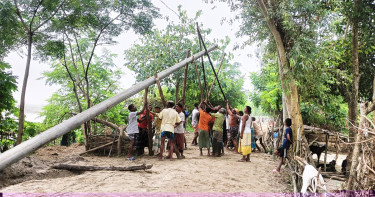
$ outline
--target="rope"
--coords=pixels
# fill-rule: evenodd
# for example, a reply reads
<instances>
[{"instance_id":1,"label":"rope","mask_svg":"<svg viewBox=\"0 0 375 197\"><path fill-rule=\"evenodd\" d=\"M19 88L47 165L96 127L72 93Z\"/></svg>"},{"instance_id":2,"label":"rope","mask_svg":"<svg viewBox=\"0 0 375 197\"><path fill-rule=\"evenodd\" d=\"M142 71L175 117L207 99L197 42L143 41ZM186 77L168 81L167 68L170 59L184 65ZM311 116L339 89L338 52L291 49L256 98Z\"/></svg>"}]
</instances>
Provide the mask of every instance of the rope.
<instances>
[{"instance_id":1,"label":"rope","mask_svg":"<svg viewBox=\"0 0 375 197\"><path fill-rule=\"evenodd\" d=\"M199 39L201 42L206 52L206 54L208 58L212 69L214 73L215 77L217 81L222 94L224 98L224 100L227 100L222 88L216 72L215 70L212 62L206 47L200 32L198 25L198 22L197 24L197 30L199 38Z\"/></svg>"}]
</instances>

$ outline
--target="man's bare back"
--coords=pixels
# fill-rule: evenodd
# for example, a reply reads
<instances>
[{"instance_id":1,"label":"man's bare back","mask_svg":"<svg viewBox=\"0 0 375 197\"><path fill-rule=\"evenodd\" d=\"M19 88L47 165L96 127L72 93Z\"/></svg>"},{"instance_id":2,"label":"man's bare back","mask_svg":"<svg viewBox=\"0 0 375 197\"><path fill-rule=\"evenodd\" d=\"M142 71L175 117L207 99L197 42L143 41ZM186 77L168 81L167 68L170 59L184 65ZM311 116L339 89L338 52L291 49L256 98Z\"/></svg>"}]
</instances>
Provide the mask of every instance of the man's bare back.
<instances>
[{"instance_id":1,"label":"man's bare back","mask_svg":"<svg viewBox=\"0 0 375 197\"><path fill-rule=\"evenodd\" d=\"M229 118L229 123L230 127L237 126L239 126L238 121L238 116L236 114L232 113Z\"/></svg>"}]
</instances>

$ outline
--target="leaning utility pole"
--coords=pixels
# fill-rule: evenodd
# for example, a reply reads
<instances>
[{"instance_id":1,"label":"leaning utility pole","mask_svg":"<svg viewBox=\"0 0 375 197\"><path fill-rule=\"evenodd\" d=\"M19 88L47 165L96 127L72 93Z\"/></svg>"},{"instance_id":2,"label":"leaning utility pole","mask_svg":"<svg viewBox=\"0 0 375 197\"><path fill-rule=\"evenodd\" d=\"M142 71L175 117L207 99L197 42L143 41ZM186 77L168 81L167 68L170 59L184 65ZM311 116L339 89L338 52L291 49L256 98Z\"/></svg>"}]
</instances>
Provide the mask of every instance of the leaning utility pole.
<instances>
[{"instance_id":1,"label":"leaning utility pole","mask_svg":"<svg viewBox=\"0 0 375 197\"><path fill-rule=\"evenodd\" d=\"M84 123L99 115L100 114L105 112L121 102L143 90L151 85L155 84L156 80L154 76L145 80L134 85L130 88L88 109L43 132L32 138L7 151L0 155L0 171L12 164L20 160L41 147L46 144L70 131L75 129ZM157 75L160 80L165 78L171 74L177 71L185 65L194 61L194 59L201 57L207 53L212 51L219 46L215 45L205 50L201 51L186 59L164 70L157 74Z\"/></svg>"}]
</instances>

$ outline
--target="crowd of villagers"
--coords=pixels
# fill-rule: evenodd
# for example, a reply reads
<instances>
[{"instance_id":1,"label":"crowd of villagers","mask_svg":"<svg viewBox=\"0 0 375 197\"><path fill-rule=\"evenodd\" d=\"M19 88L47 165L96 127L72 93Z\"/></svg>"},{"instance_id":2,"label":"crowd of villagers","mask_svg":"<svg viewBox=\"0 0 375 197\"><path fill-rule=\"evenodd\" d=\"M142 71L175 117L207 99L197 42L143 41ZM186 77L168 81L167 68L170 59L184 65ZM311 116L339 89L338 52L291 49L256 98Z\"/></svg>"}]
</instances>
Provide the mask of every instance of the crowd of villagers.
<instances>
[{"instance_id":1,"label":"crowd of villagers","mask_svg":"<svg viewBox=\"0 0 375 197\"><path fill-rule=\"evenodd\" d=\"M178 159L185 159L184 152L187 148L185 133L189 118L191 115L191 124L194 130L194 136L191 146L199 146L200 154L203 157L203 148L207 149L207 156L221 157L226 149L236 154L240 154L243 156L237 161L242 162L250 162L250 154L257 150L261 151L260 147L255 143L259 140L261 146L266 150L262 140L263 133L255 118L251 116L251 106L246 106L243 111L231 107L228 101L226 101L226 109L219 105L214 107L206 100L199 104L195 104L190 115L186 108L180 103L175 104L172 100L167 102L166 108L162 109L158 106L154 107L154 112L152 106L147 104L150 118L154 129L154 134L152 150L159 158L159 160L168 159L172 160L174 152ZM144 148L148 146L148 134L147 130L148 126L145 109L138 111L134 104L130 104L128 107L129 112L127 133L131 141L128 153L128 160L135 160L133 153L134 146L136 150L135 155L140 156L144 154ZM279 172L284 159L292 142L292 133L291 126L292 122L289 118L284 121L285 128L285 137L283 143L274 153L280 156L280 162L277 168L272 171ZM167 143L166 149L169 151L167 156L163 158L163 152ZM212 152L209 150L212 146Z\"/></svg>"}]
</instances>

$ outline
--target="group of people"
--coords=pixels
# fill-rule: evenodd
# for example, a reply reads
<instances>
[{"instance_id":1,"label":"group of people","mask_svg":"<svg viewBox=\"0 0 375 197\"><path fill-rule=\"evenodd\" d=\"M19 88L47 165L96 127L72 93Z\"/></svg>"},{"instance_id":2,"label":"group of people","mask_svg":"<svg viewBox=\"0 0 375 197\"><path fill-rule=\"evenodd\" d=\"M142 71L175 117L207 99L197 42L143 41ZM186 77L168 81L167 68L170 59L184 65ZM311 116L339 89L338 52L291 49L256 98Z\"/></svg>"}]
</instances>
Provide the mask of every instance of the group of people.
<instances>
[{"instance_id":1,"label":"group of people","mask_svg":"<svg viewBox=\"0 0 375 197\"><path fill-rule=\"evenodd\" d=\"M184 158L183 151L186 146L184 132L185 134L185 115L182 104L174 105L174 101L168 101L165 109L161 110L160 106L155 107L155 112L152 111L152 107L148 104L148 110L143 109L137 113L137 107L133 104L128 106L129 114L127 132L130 139L130 144L128 154L128 159L132 160L136 159L132 155L134 147L136 147L137 155L144 155L144 147L148 147L148 128L151 123L155 129L152 148L155 153L160 155L160 159L163 159L163 153L165 145L165 139L168 139L169 149L169 153L168 158L172 159L172 152L175 151L179 158ZM149 120L146 119L146 111L149 111ZM140 114L139 118L136 117Z\"/></svg>"},{"instance_id":2,"label":"group of people","mask_svg":"<svg viewBox=\"0 0 375 197\"><path fill-rule=\"evenodd\" d=\"M231 107L228 101L226 101L226 109L219 105L214 107L206 100L199 104L195 104L192 113L192 119L191 124L194 130L194 137L191 145L199 145L200 155L203 155L203 148L207 149L207 155L219 157L224 154L224 149L230 150L235 153L242 154L242 158L237 161L241 162L250 162L250 155L255 149L262 150L255 144L258 139L265 151L266 149L262 141L263 134L262 130L251 115L251 106L246 106L242 112L235 108ZM186 141L185 134L187 115L184 111L184 106L178 102L175 106L174 101L168 101L165 109L156 106L153 113L152 107L147 105L149 113L149 122L146 121L146 110L144 109L138 112L134 104L128 105L129 113L129 121L127 131L129 137L131 141L128 153L128 160L134 160L132 153L135 145L138 155L144 154L144 147L148 147L148 134L147 129L151 121L154 128L154 134L152 150L159 155L160 160L164 159L163 156L166 138L168 140L167 149L169 149L167 158L172 160L174 152L178 158L185 158L183 153L186 146ZM284 123L286 127L285 139L281 147L274 152L281 157L280 164L274 171L278 173L292 141L291 119L286 119ZM229 141L228 138L228 131L229 133ZM212 153L210 149L212 146Z\"/></svg>"}]
</instances>

